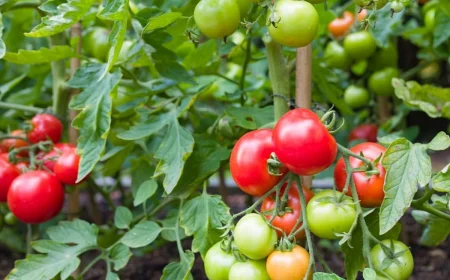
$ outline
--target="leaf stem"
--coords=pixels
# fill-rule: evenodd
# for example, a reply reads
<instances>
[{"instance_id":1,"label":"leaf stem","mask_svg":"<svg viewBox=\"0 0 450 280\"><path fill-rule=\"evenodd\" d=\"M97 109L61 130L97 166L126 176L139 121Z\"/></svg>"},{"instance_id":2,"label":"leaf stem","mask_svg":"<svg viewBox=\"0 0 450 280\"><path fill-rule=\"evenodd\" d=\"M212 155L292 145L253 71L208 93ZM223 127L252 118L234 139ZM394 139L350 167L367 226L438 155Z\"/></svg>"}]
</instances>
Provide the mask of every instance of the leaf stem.
<instances>
[{"instance_id":1,"label":"leaf stem","mask_svg":"<svg viewBox=\"0 0 450 280\"><path fill-rule=\"evenodd\" d=\"M350 156L358 159L362 161L368 166L368 170L373 170L373 171L377 170L379 174L379 170L374 166L372 161L369 159L364 157L359 154L354 153L350 150L343 146L337 143L338 149L345 159L346 155L348 157ZM350 164L348 167L351 169L351 168ZM347 169L347 165L346 168Z\"/></svg>"},{"instance_id":2,"label":"leaf stem","mask_svg":"<svg viewBox=\"0 0 450 280\"><path fill-rule=\"evenodd\" d=\"M32 106L28 106L17 104L5 102L0 102L0 108L5 109L9 109L21 111L34 113L37 114L41 113L45 111L44 109Z\"/></svg>"},{"instance_id":3,"label":"leaf stem","mask_svg":"<svg viewBox=\"0 0 450 280\"><path fill-rule=\"evenodd\" d=\"M429 204L428 203L418 204L413 202L412 205L416 209L425 211L436 216L447 220L450 221L450 215L437 209L433 207Z\"/></svg>"},{"instance_id":4,"label":"leaf stem","mask_svg":"<svg viewBox=\"0 0 450 280\"><path fill-rule=\"evenodd\" d=\"M79 280L81 280L82 279L84 274L85 274L99 261L104 258L105 254L105 252L103 251L86 266L77 278Z\"/></svg>"},{"instance_id":5,"label":"leaf stem","mask_svg":"<svg viewBox=\"0 0 450 280\"><path fill-rule=\"evenodd\" d=\"M242 73L241 78L239 84L239 86L241 90L240 102L241 106L243 106L245 102L245 82L248 65L251 59L251 55L252 37L253 29L251 25L247 33L245 56L242 68ZM252 7L248 16L249 21L252 21L253 15L256 11L258 6L256 5L252 5Z\"/></svg>"}]
</instances>

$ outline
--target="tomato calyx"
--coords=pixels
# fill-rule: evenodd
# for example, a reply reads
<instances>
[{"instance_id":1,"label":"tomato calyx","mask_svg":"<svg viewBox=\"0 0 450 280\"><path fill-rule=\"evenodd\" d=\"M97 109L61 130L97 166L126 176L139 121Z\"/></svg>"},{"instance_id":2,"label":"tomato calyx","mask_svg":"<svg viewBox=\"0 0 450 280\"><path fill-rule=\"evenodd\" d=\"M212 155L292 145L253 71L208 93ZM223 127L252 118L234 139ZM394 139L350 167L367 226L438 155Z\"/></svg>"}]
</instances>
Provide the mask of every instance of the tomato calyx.
<instances>
[{"instance_id":1,"label":"tomato calyx","mask_svg":"<svg viewBox=\"0 0 450 280\"><path fill-rule=\"evenodd\" d=\"M336 125L336 120L337 116L335 111L331 108L322 116L321 121L322 123L326 128L329 132L331 134L333 134L337 132L344 124L344 118L342 123L338 128L334 129L335 123Z\"/></svg>"},{"instance_id":2,"label":"tomato calyx","mask_svg":"<svg viewBox=\"0 0 450 280\"><path fill-rule=\"evenodd\" d=\"M289 238L283 237L279 240L278 247L277 245L276 250L279 250L283 252L291 252L293 249L295 245L295 243L290 241Z\"/></svg>"},{"instance_id":3,"label":"tomato calyx","mask_svg":"<svg viewBox=\"0 0 450 280\"><path fill-rule=\"evenodd\" d=\"M283 167L284 167L282 163L279 160L274 152L272 152L269 159L267 161L267 169L269 174L273 176L282 176L283 174L284 173L280 172Z\"/></svg>"},{"instance_id":4,"label":"tomato calyx","mask_svg":"<svg viewBox=\"0 0 450 280\"><path fill-rule=\"evenodd\" d=\"M400 257L409 250L407 249L403 250L396 252L395 253L395 248L393 240L391 238L390 242L390 246L388 246L381 242L379 243L382 249L386 256L386 257L382 262L381 266L381 270L385 270L386 269L394 263L399 266L402 266L402 263L397 259Z\"/></svg>"}]
</instances>

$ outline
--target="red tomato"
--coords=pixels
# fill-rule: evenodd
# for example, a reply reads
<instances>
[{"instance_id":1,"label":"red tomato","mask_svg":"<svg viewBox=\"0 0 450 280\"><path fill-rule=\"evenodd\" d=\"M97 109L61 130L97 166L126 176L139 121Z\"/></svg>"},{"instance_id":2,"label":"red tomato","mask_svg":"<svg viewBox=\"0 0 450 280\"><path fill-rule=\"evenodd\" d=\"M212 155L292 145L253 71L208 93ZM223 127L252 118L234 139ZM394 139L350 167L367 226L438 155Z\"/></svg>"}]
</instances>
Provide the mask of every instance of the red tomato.
<instances>
[{"instance_id":1,"label":"red tomato","mask_svg":"<svg viewBox=\"0 0 450 280\"><path fill-rule=\"evenodd\" d=\"M78 173L78 169L80 158L75 149L62 153L56 161L53 169L56 176L62 183L70 185L75 185L76 183Z\"/></svg>"},{"instance_id":2,"label":"red tomato","mask_svg":"<svg viewBox=\"0 0 450 280\"><path fill-rule=\"evenodd\" d=\"M354 14L348 11L345 11L342 18L337 18L330 22L328 26L328 29L333 36L338 37L345 35L350 29L354 21Z\"/></svg>"},{"instance_id":3,"label":"red tomato","mask_svg":"<svg viewBox=\"0 0 450 280\"><path fill-rule=\"evenodd\" d=\"M373 175L368 178L364 172L359 172L353 173L353 177L360 202L363 207L377 207L381 205L384 198L384 189L383 189L386 172L380 161L377 165L377 169L381 172L377 175ZM350 149L353 152L357 154L363 153L365 157L373 161L386 151L386 148L378 144L369 142L365 142L357 145ZM341 158L336 165L334 172L334 177L336 186L339 191L344 190L346 178L345 164L343 158ZM361 160L351 157L350 158L350 164L352 168L362 167L364 164ZM350 187L347 193L350 197L351 193Z\"/></svg>"},{"instance_id":4,"label":"red tomato","mask_svg":"<svg viewBox=\"0 0 450 280\"><path fill-rule=\"evenodd\" d=\"M301 208L300 197L295 183L292 183L289 190L288 199L286 206L292 209L292 212L287 212L280 216L275 217L272 223L273 226L282 230L288 235L290 234L295 225L297 221L301 216ZM276 198L275 193L268 197L262 202L261 207L261 212L271 211L275 208ZM305 187L302 187L306 202L308 203L310 199L314 196L314 193L309 189ZM284 193L287 184L287 182L283 187L280 193L280 200ZM295 238L299 239L304 237L304 231L302 231ZM277 230L278 237L282 237L281 231ZM266 218L270 220L272 216L265 214Z\"/></svg>"},{"instance_id":5,"label":"red tomato","mask_svg":"<svg viewBox=\"0 0 450 280\"><path fill-rule=\"evenodd\" d=\"M358 20L361 21L365 20L365 19L367 15L367 11L366 9L362 9L358 14Z\"/></svg>"},{"instance_id":6,"label":"red tomato","mask_svg":"<svg viewBox=\"0 0 450 280\"><path fill-rule=\"evenodd\" d=\"M44 160L44 161L43 165L49 170L54 172L54 166L56 161L59 157L62 154L66 152L75 151L76 147L72 144L68 143L58 143L54 146L53 150L46 154L42 156L42 160Z\"/></svg>"},{"instance_id":7,"label":"red tomato","mask_svg":"<svg viewBox=\"0 0 450 280\"><path fill-rule=\"evenodd\" d=\"M272 129L260 129L247 133L238 140L233 149L230 158L230 168L231 174L237 185L245 192L251 195L258 196L262 196L279 182L283 176L276 176L270 175L267 169L267 161L274 150L272 139ZM282 167L281 173L285 173L286 169Z\"/></svg>"},{"instance_id":8,"label":"red tomato","mask_svg":"<svg viewBox=\"0 0 450 280\"><path fill-rule=\"evenodd\" d=\"M272 138L275 148L275 152L278 158L288 169L297 174L302 175L314 175L326 169L334 162L337 152L337 146L336 141L323 124L317 115L310 110L302 108L298 108L288 112L279 120L274 129Z\"/></svg>"},{"instance_id":9,"label":"red tomato","mask_svg":"<svg viewBox=\"0 0 450 280\"><path fill-rule=\"evenodd\" d=\"M0 202L5 202L7 201L7 197L8 191L11 185L15 178L19 176L20 174L19 170L17 168L2 157L1 159L0 157Z\"/></svg>"},{"instance_id":10,"label":"red tomato","mask_svg":"<svg viewBox=\"0 0 450 280\"><path fill-rule=\"evenodd\" d=\"M0 146L2 146L4 150L9 151L15 148L21 148L29 146L29 144L26 140L12 138L8 138L1 141ZM21 137L26 138L26 133L22 130L15 130L11 132L11 136ZM28 156L28 151L22 151L18 154L21 156Z\"/></svg>"},{"instance_id":11,"label":"red tomato","mask_svg":"<svg viewBox=\"0 0 450 280\"><path fill-rule=\"evenodd\" d=\"M28 137L31 143L37 143L41 141L51 140L52 142L57 143L59 142L62 136L63 130L63 126L59 119L52 115L43 113L45 114L39 114L33 117L31 121L32 126L32 130L28 132Z\"/></svg>"},{"instance_id":12,"label":"red tomato","mask_svg":"<svg viewBox=\"0 0 450 280\"><path fill-rule=\"evenodd\" d=\"M363 124L358 126L351 131L349 135L349 141L358 140L364 140L370 142L377 142L377 140L378 126L374 124Z\"/></svg>"},{"instance_id":13,"label":"red tomato","mask_svg":"<svg viewBox=\"0 0 450 280\"><path fill-rule=\"evenodd\" d=\"M23 174L15 179L11 186L7 197L8 205L12 213L20 220L25 223L36 224L45 222L55 217L62 209L64 201L64 190L60 183L55 176L45 171L39 170L35 170Z\"/></svg>"}]
</instances>

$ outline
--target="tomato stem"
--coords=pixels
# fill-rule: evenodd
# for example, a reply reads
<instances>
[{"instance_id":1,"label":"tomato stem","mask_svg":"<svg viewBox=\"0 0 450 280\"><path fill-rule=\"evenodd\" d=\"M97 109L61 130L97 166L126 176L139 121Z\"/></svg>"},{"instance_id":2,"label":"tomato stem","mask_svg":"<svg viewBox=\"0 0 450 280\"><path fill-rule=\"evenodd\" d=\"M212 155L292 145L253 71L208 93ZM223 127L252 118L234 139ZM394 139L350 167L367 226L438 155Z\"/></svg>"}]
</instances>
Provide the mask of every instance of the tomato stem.
<instances>
[{"instance_id":1,"label":"tomato stem","mask_svg":"<svg viewBox=\"0 0 450 280\"><path fill-rule=\"evenodd\" d=\"M247 32L246 45L245 56L244 61L242 67L242 74L240 79L239 86L241 91L240 102L241 106L243 106L245 102L246 97L245 90L245 81L248 65L251 59L251 52L252 40L253 26L251 25ZM248 16L249 21L252 21L253 15L255 12L258 6L253 4Z\"/></svg>"},{"instance_id":2,"label":"tomato stem","mask_svg":"<svg viewBox=\"0 0 450 280\"><path fill-rule=\"evenodd\" d=\"M429 200L435 192L434 189L433 189L428 186L426 186L425 193L423 196L418 199L414 200L411 204L412 207L419 210L425 211L436 216L447 220L450 221L450 215L435 208L427 202L429 201Z\"/></svg>"},{"instance_id":3,"label":"tomato stem","mask_svg":"<svg viewBox=\"0 0 450 280\"><path fill-rule=\"evenodd\" d=\"M346 148L338 143L337 142L338 149L345 159L345 156L350 157L350 156L358 159L364 162L367 166L367 171L377 171L373 174L371 175L375 175L379 174L379 170L374 166L372 161L369 159L359 154L354 153L350 150ZM352 167L350 166L349 166L350 168Z\"/></svg>"},{"instance_id":4,"label":"tomato stem","mask_svg":"<svg viewBox=\"0 0 450 280\"><path fill-rule=\"evenodd\" d=\"M5 109L9 109L21 111L34 113L37 114L41 113L45 111L44 109L32 106L28 106L17 104L5 102L0 102L0 108Z\"/></svg>"}]
</instances>

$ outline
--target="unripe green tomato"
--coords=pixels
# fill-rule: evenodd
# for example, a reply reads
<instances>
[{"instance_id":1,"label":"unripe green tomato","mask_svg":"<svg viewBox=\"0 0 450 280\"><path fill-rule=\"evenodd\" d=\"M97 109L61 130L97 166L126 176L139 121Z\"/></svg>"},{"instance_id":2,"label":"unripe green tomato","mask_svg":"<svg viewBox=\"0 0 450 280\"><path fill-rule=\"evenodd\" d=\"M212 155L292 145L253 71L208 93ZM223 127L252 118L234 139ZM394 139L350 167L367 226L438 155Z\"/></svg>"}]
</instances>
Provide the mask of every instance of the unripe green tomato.
<instances>
[{"instance_id":1,"label":"unripe green tomato","mask_svg":"<svg viewBox=\"0 0 450 280\"><path fill-rule=\"evenodd\" d=\"M7 225L8 225L12 226L16 224L17 223L17 219L15 215L11 212L9 212L5 215L4 220Z\"/></svg>"},{"instance_id":2,"label":"unripe green tomato","mask_svg":"<svg viewBox=\"0 0 450 280\"><path fill-rule=\"evenodd\" d=\"M392 11L396 13L401 12L404 8L404 4L399 1L393 1L392 3L391 1L390 7Z\"/></svg>"},{"instance_id":3,"label":"unripe green tomato","mask_svg":"<svg viewBox=\"0 0 450 280\"><path fill-rule=\"evenodd\" d=\"M375 40L371 34L367 31L360 31L347 35L344 41L344 48L346 52L352 59L357 60L363 60L369 58L375 52L376 48L376 44Z\"/></svg>"},{"instance_id":4,"label":"unripe green tomato","mask_svg":"<svg viewBox=\"0 0 450 280\"><path fill-rule=\"evenodd\" d=\"M326 62L328 66L335 68L342 69L346 69L350 66L351 60L349 56L345 51L343 47L336 41L332 41L326 46L324 56Z\"/></svg>"},{"instance_id":5,"label":"unripe green tomato","mask_svg":"<svg viewBox=\"0 0 450 280\"><path fill-rule=\"evenodd\" d=\"M368 105L370 98L370 94L365 88L357 86L351 85L345 90L344 95L344 99L345 101L350 107L355 109Z\"/></svg>"},{"instance_id":6,"label":"unripe green tomato","mask_svg":"<svg viewBox=\"0 0 450 280\"><path fill-rule=\"evenodd\" d=\"M269 276L266 269L266 260L257 260L250 260L250 259L244 262L237 262L231 267L228 280L270 280Z\"/></svg>"},{"instance_id":7,"label":"unripe green tomato","mask_svg":"<svg viewBox=\"0 0 450 280\"><path fill-rule=\"evenodd\" d=\"M430 9L425 13L424 20L425 27L430 30L433 30L435 26L436 9Z\"/></svg>"},{"instance_id":8,"label":"unripe green tomato","mask_svg":"<svg viewBox=\"0 0 450 280\"><path fill-rule=\"evenodd\" d=\"M250 0L236 0L239 7L240 13L241 20L242 19L246 18L249 12L250 6L251 8L252 1Z\"/></svg>"},{"instance_id":9,"label":"unripe green tomato","mask_svg":"<svg viewBox=\"0 0 450 280\"><path fill-rule=\"evenodd\" d=\"M274 16L273 20L276 22L271 23L268 28L270 34L273 40L283 45L294 47L302 47L311 43L317 35L319 23L319 17L317 12L313 5L305 1L280 0L276 2ZM269 18L271 14L269 10Z\"/></svg>"},{"instance_id":10,"label":"unripe green tomato","mask_svg":"<svg viewBox=\"0 0 450 280\"><path fill-rule=\"evenodd\" d=\"M221 242L218 242L209 249L206 254L204 260L205 273L209 280L228 280L229 276L230 269L235 262L236 264L236 260L233 254L225 252L221 248Z\"/></svg>"},{"instance_id":11,"label":"unripe green tomato","mask_svg":"<svg viewBox=\"0 0 450 280\"><path fill-rule=\"evenodd\" d=\"M398 56L398 50L395 45L391 42L388 46L387 48L383 48L379 50L371 57L370 61L370 65L371 69L378 70L380 70L387 67L397 67L399 54Z\"/></svg>"},{"instance_id":12,"label":"unripe green tomato","mask_svg":"<svg viewBox=\"0 0 450 280\"><path fill-rule=\"evenodd\" d=\"M418 74L418 75L421 80L428 81L434 80L440 76L441 70L439 63L435 62L431 63L420 71Z\"/></svg>"},{"instance_id":13,"label":"unripe green tomato","mask_svg":"<svg viewBox=\"0 0 450 280\"><path fill-rule=\"evenodd\" d=\"M91 32L89 32L83 41L84 49L88 55L92 55L95 58L101 61L106 61L109 52L110 46L108 42L109 31L107 29L99 27L95 27Z\"/></svg>"},{"instance_id":14,"label":"unripe green tomato","mask_svg":"<svg viewBox=\"0 0 450 280\"><path fill-rule=\"evenodd\" d=\"M230 35L236 31L240 24L240 10L238 5L235 0L201 0L194 9L194 19L201 33L210 38L223 38Z\"/></svg>"},{"instance_id":15,"label":"unripe green tomato","mask_svg":"<svg viewBox=\"0 0 450 280\"><path fill-rule=\"evenodd\" d=\"M405 280L409 279L413 272L414 266L414 260L411 252L407 246L403 243L399 241L395 240L382 240L381 242L387 247L393 249L393 253L397 255L394 261L387 267L385 265L385 260L389 258L389 257L383 250L380 244L375 245L371 250L370 254L375 270L379 271L380 270L387 274L391 279L400 280ZM377 279L384 279L380 278L377 274Z\"/></svg>"},{"instance_id":16,"label":"unripe green tomato","mask_svg":"<svg viewBox=\"0 0 450 280\"><path fill-rule=\"evenodd\" d=\"M377 11L378 10L384 7L389 1L390 0L354 0L355 4L359 6L365 8L363 9L371 10L376 6ZM371 4L370 5L370 6L367 5ZM375 2L375 5L374 4Z\"/></svg>"},{"instance_id":17,"label":"unripe green tomato","mask_svg":"<svg viewBox=\"0 0 450 280\"><path fill-rule=\"evenodd\" d=\"M390 96L394 93L394 89L392 85L392 79L399 77L399 72L397 68L389 67L382 70L375 72L369 77L369 81L368 83L369 89L377 95L384 96Z\"/></svg>"}]
</instances>

